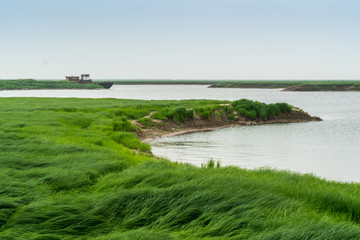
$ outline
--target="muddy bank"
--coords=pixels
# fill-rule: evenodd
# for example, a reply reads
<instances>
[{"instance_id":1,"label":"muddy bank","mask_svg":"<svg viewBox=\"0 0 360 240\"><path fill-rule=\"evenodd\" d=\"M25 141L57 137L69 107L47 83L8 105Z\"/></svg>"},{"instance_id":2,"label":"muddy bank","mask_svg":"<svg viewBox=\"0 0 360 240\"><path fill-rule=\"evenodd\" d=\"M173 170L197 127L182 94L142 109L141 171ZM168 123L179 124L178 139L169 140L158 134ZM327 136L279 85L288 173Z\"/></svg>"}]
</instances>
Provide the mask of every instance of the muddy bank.
<instances>
[{"instance_id":1,"label":"muddy bank","mask_svg":"<svg viewBox=\"0 0 360 240\"><path fill-rule=\"evenodd\" d=\"M307 91L305 92L314 91L337 91L341 92L356 91L360 91L360 85L346 84L343 85L339 84L334 85L330 84L329 85L321 84L318 85L314 84L301 85L295 84L269 84L265 83L257 84L236 84L238 83L230 84L226 84L220 83L222 84L213 84L208 87L211 88L245 88L268 89L282 89L282 91Z\"/></svg>"},{"instance_id":2,"label":"muddy bank","mask_svg":"<svg viewBox=\"0 0 360 240\"><path fill-rule=\"evenodd\" d=\"M273 83L266 84L268 83L260 84L236 84L238 83L230 84L216 83L211 85L207 88L252 88L267 89L286 88L290 86L294 86L291 84L271 84Z\"/></svg>"},{"instance_id":3,"label":"muddy bank","mask_svg":"<svg viewBox=\"0 0 360 240\"><path fill-rule=\"evenodd\" d=\"M292 86L284 88L282 91L339 91L343 92L350 91L360 91L360 86L358 85L300 85L296 86Z\"/></svg>"},{"instance_id":4,"label":"muddy bank","mask_svg":"<svg viewBox=\"0 0 360 240\"><path fill-rule=\"evenodd\" d=\"M208 131L221 128L237 126L245 126L267 124L290 123L305 122L318 121L322 121L322 119L318 117L312 116L305 112L297 109L293 109L291 113L283 113L279 115L270 117L266 119L251 120L244 118L237 118L233 120L229 120L228 116L224 115L220 117L220 116L211 115L209 118L200 118L196 116L194 119L190 119L183 123L177 123L173 121L168 120L163 121L155 120L153 126L149 127L141 126L138 122L137 125L141 128L137 133L139 138L146 142L162 137L171 136L203 131Z\"/></svg>"}]
</instances>

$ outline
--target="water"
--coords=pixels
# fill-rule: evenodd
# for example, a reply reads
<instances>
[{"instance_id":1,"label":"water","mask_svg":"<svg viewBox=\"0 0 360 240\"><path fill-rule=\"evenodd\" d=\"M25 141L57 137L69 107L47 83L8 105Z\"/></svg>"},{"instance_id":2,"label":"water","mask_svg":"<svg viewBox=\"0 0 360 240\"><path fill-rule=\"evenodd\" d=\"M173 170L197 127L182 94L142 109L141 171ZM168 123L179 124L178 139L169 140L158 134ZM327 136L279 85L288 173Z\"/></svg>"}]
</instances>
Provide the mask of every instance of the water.
<instances>
[{"instance_id":1,"label":"water","mask_svg":"<svg viewBox=\"0 0 360 240\"><path fill-rule=\"evenodd\" d=\"M199 166L210 159L219 160L223 166L228 165L234 165L247 168L267 167L314 174L331 180L360 182L360 146L360 92L283 92L277 89L213 89L203 85L190 86L186 85L125 85L113 86L110 90L40 90L0 91L0 97L65 97L98 98L149 99L221 99L234 100L245 98L256 100L268 103L279 102L285 102L301 108L313 115L321 117L324 121L319 122L269 125L227 128L208 132L195 133L158 139L151 142L152 152L156 155L180 162L188 162Z\"/></svg>"}]
</instances>

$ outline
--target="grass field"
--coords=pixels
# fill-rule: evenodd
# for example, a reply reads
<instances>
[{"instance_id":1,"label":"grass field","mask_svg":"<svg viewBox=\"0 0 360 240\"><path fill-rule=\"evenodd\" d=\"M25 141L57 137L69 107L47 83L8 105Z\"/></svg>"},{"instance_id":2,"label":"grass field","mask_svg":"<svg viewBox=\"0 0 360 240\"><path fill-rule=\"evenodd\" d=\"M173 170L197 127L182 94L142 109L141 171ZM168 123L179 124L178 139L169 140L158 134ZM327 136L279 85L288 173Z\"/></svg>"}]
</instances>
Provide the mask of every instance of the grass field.
<instances>
[{"instance_id":1,"label":"grass field","mask_svg":"<svg viewBox=\"0 0 360 240\"><path fill-rule=\"evenodd\" d=\"M360 81L332 80L315 80L293 81L276 81L272 80L264 81L249 81L243 80L241 81L225 81L216 83L212 83L210 87L213 88L283 88L287 91L360 91Z\"/></svg>"},{"instance_id":2,"label":"grass field","mask_svg":"<svg viewBox=\"0 0 360 240\"><path fill-rule=\"evenodd\" d=\"M77 82L72 82L61 80L63 81L38 80L28 79L25 79L21 80L0 80L0 90L6 90L27 89L25 90L34 89L87 89L104 88L100 85L94 84L81 84Z\"/></svg>"},{"instance_id":3,"label":"grass field","mask_svg":"<svg viewBox=\"0 0 360 240\"><path fill-rule=\"evenodd\" d=\"M288 88L289 91L360 91L360 81L350 80L352 81L344 80L305 80L301 81L297 80L191 80L187 79L179 80L171 80L163 79L159 80L155 79L135 79L127 80L123 79L121 80L110 80L116 85L196 85L209 85L213 88ZM100 85L95 83L100 80L94 81L94 84L80 84L76 82L72 82L57 80L41 80L25 79L23 80L0 80L0 90L31 89L85 89L104 88ZM105 81L109 80L101 80Z\"/></svg>"},{"instance_id":4,"label":"grass field","mask_svg":"<svg viewBox=\"0 0 360 240\"><path fill-rule=\"evenodd\" d=\"M123 79L121 80L111 80L117 85L175 85L179 84L188 85L211 85L211 87L243 87L248 85L253 87L264 88L283 88L293 86L325 86L329 85L334 86L360 86L360 80L195 80L185 79L181 80L153 79L133 79L129 80Z\"/></svg>"},{"instance_id":5,"label":"grass field","mask_svg":"<svg viewBox=\"0 0 360 240\"><path fill-rule=\"evenodd\" d=\"M0 98L0 105L0 239L192 239L360 239L360 185L326 181L312 176L268 169L246 170L233 167L220 167L210 162L202 168L172 162L152 156L150 146L140 141L136 136L136 132L141 131L141 125L135 125L129 120L139 120L154 112L159 112L158 116L181 124L191 117L191 110L200 115L208 109L220 109L219 104L230 103L226 101L189 100L179 101L153 101L102 99L9 98ZM252 102L240 101L233 104L235 108L243 109Z\"/></svg>"}]
</instances>

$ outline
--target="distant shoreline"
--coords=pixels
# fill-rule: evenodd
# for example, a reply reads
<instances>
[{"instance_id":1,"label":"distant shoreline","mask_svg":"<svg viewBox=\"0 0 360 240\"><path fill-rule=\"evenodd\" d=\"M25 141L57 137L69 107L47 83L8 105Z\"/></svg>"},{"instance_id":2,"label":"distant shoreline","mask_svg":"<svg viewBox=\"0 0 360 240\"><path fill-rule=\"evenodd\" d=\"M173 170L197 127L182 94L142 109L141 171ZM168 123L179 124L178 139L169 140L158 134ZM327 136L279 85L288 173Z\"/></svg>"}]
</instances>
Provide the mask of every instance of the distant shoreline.
<instances>
[{"instance_id":1,"label":"distant shoreline","mask_svg":"<svg viewBox=\"0 0 360 240\"><path fill-rule=\"evenodd\" d=\"M360 81L342 83L338 81L330 82L324 82L318 81L320 82L312 82L306 83L302 82L286 83L278 83L280 82L272 83L250 83L246 82L242 83L243 82L235 83L216 83L209 86L209 88L244 88L267 89L282 89L282 91L292 91L315 92L325 91L338 92L356 92L360 91Z\"/></svg>"},{"instance_id":2,"label":"distant shoreline","mask_svg":"<svg viewBox=\"0 0 360 240\"><path fill-rule=\"evenodd\" d=\"M49 81L41 80L26 79L22 80L0 80L0 91L3 90L55 90L78 89L106 89L102 86L97 84L81 84L77 82L72 82L63 80L61 81Z\"/></svg>"},{"instance_id":3,"label":"distant shoreline","mask_svg":"<svg viewBox=\"0 0 360 240\"><path fill-rule=\"evenodd\" d=\"M277 80L241 80L237 81L227 80L121 80L117 81L113 81L115 85L210 85L209 88L243 88L266 89L284 89L281 91L304 91L308 92L313 91L334 91L341 92L360 91L360 81L354 80L300 80Z\"/></svg>"},{"instance_id":4,"label":"distant shoreline","mask_svg":"<svg viewBox=\"0 0 360 240\"><path fill-rule=\"evenodd\" d=\"M0 89L0 91L19 91L36 90L107 90L104 88L33 88L31 89Z\"/></svg>"},{"instance_id":5,"label":"distant shoreline","mask_svg":"<svg viewBox=\"0 0 360 240\"><path fill-rule=\"evenodd\" d=\"M116 85L209 85L209 88L242 88L265 89L282 89L282 91L295 91L318 92L322 91L341 92L356 92L360 91L360 80L146 80L136 79L134 80L111 80ZM104 89L95 83L100 82L103 80L94 81L93 84L81 84L74 82L47 80L23 79L25 80L0 80L0 90L34 90L47 89L45 90L55 89L59 90L64 89Z\"/></svg>"}]
</instances>

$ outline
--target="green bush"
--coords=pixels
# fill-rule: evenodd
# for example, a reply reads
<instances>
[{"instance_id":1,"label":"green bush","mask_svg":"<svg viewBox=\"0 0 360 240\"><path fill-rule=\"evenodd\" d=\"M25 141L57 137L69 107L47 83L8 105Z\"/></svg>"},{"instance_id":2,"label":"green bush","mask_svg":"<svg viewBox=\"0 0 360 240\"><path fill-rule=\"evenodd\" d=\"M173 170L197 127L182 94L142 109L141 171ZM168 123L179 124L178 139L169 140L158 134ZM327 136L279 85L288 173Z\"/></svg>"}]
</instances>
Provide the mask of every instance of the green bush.
<instances>
[{"instance_id":1,"label":"green bush","mask_svg":"<svg viewBox=\"0 0 360 240\"><path fill-rule=\"evenodd\" d=\"M235 120L236 114L232 113L233 114L228 115L228 119L232 121Z\"/></svg>"},{"instance_id":2,"label":"green bush","mask_svg":"<svg viewBox=\"0 0 360 240\"><path fill-rule=\"evenodd\" d=\"M255 101L253 101L245 99L241 99L241 100L236 101L232 104L235 108L238 113L244 115L249 118L254 120L255 119L258 117L263 117L264 119L267 115L266 114L266 104Z\"/></svg>"},{"instance_id":3,"label":"green bush","mask_svg":"<svg viewBox=\"0 0 360 240\"><path fill-rule=\"evenodd\" d=\"M137 121L142 124L146 127L153 127L155 124L152 119L148 118L142 118Z\"/></svg>"},{"instance_id":4,"label":"green bush","mask_svg":"<svg viewBox=\"0 0 360 240\"><path fill-rule=\"evenodd\" d=\"M244 116L249 118L253 120L255 120L257 117L256 111L254 110L247 111L246 109L241 108L237 110L240 115L244 115Z\"/></svg>"},{"instance_id":5,"label":"green bush","mask_svg":"<svg viewBox=\"0 0 360 240\"><path fill-rule=\"evenodd\" d=\"M251 119L262 118L266 118L269 116L279 115L281 113L290 113L292 109L293 108L289 105L285 103L267 104L255 101L253 101L245 99L240 99L242 100L234 101L232 105L240 115L243 115Z\"/></svg>"},{"instance_id":6,"label":"green bush","mask_svg":"<svg viewBox=\"0 0 360 240\"><path fill-rule=\"evenodd\" d=\"M235 108L231 105L227 105L223 106L223 108L226 113L226 114L230 114L233 113L234 109Z\"/></svg>"},{"instance_id":7,"label":"green bush","mask_svg":"<svg viewBox=\"0 0 360 240\"><path fill-rule=\"evenodd\" d=\"M268 106L267 104L266 111L267 109L267 114L270 116L272 116L280 114L281 111L280 110L279 106L275 104L269 104Z\"/></svg>"},{"instance_id":8,"label":"green bush","mask_svg":"<svg viewBox=\"0 0 360 240\"><path fill-rule=\"evenodd\" d=\"M210 114L211 116L212 109L209 107L199 107L195 108L195 111L199 117L204 118L209 118Z\"/></svg>"},{"instance_id":9,"label":"green bush","mask_svg":"<svg viewBox=\"0 0 360 240\"><path fill-rule=\"evenodd\" d=\"M261 109L260 107L257 113L257 116L261 118L266 118L267 116L268 115L266 106L262 106Z\"/></svg>"},{"instance_id":10,"label":"green bush","mask_svg":"<svg viewBox=\"0 0 360 240\"><path fill-rule=\"evenodd\" d=\"M165 120L167 119L166 115L158 111L158 112L153 113L151 116L151 118L161 120Z\"/></svg>"},{"instance_id":11,"label":"green bush","mask_svg":"<svg viewBox=\"0 0 360 240\"><path fill-rule=\"evenodd\" d=\"M277 103L274 105L277 105L282 113L291 113L292 109L292 106L286 103Z\"/></svg>"},{"instance_id":12,"label":"green bush","mask_svg":"<svg viewBox=\"0 0 360 240\"><path fill-rule=\"evenodd\" d=\"M190 119L191 119L194 117L194 113L192 109L191 110L187 110L187 109L183 107L179 107L174 109L167 114L167 117L173 120L178 123L185 122L185 120Z\"/></svg>"}]
</instances>

